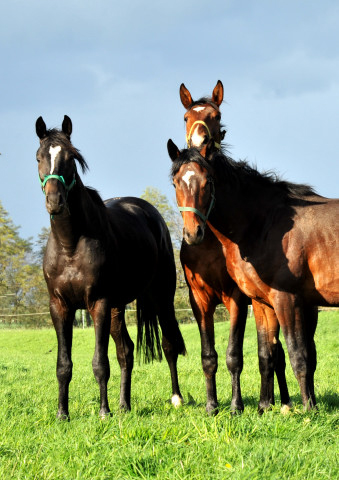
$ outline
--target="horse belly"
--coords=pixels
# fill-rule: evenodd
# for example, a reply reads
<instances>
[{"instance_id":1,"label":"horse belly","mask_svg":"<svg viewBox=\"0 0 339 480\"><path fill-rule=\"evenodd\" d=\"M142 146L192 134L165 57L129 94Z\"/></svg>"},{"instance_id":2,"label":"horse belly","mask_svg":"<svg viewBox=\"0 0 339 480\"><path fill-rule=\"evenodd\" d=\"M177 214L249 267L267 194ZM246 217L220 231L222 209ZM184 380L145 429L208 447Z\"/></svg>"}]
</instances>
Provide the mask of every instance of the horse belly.
<instances>
[{"instance_id":1,"label":"horse belly","mask_svg":"<svg viewBox=\"0 0 339 480\"><path fill-rule=\"evenodd\" d=\"M114 287L111 291L111 295L113 303L129 303L137 298L143 292L147 289L154 278L156 274L158 266L158 260L157 249L155 245L148 244L141 241L136 248L135 244L129 249L129 253L118 255L118 263L116 269L111 272L114 277Z\"/></svg>"}]
</instances>

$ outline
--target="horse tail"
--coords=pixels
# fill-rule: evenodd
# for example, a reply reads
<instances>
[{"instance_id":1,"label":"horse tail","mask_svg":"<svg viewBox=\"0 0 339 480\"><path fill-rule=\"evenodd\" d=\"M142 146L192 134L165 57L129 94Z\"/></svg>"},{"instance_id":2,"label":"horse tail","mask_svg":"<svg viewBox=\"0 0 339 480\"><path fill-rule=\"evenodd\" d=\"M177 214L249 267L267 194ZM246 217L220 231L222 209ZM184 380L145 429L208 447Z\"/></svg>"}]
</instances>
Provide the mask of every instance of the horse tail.
<instances>
[{"instance_id":1,"label":"horse tail","mask_svg":"<svg viewBox=\"0 0 339 480\"><path fill-rule=\"evenodd\" d=\"M137 355L140 357L142 351L144 363L148 363L154 360L162 361L162 352L159 331L159 326L156 313L152 304L145 296L137 297Z\"/></svg>"},{"instance_id":2,"label":"horse tail","mask_svg":"<svg viewBox=\"0 0 339 480\"><path fill-rule=\"evenodd\" d=\"M173 334L169 336L168 340L172 341L172 342L175 347L178 354L184 356L188 353L187 352L185 344L183 337L179 328L179 324L175 318L175 323L173 326L173 330L174 330Z\"/></svg>"}]
</instances>

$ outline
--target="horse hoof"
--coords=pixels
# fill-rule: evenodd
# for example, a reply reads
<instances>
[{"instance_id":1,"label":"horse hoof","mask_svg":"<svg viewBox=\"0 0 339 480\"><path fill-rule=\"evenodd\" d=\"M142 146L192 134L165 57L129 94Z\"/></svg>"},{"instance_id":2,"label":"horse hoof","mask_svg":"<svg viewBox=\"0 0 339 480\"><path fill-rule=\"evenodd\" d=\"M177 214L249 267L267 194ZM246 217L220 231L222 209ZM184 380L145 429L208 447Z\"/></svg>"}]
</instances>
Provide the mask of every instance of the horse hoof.
<instances>
[{"instance_id":1,"label":"horse hoof","mask_svg":"<svg viewBox=\"0 0 339 480\"><path fill-rule=\"evenodd\" d=\"M291 411L292 405L290 402L289 404L285 404L281 406L280 412L284 415L290 414L288 413Z\"/></svg>"},{"instance_id":2,"label":"horse hoof","mask_svg":"<svg viewBox=\"0 0 339 480\"><path fill-rule=\"evenodd\" d=\"M206 412L207 412L209 416L214 416L218 414L219 413L217 405L213 405L207 404L206 408Z\"/></svg>"},{"instance_id":3,"label":"horse hoof","mask_svg":"<svg viewBox=\"0 0 339 480\"><path fill-rule=\"evenodd\" d=\"M316 413L319 412L318 406L313 402L310 399L310 402L309 400L305 406L304 404L304 411L307 412L312 412Z\"/></svg>"},{"instance_id":4,"label":"horse hoof","mask_svg":"<svg viewBox=\"0 0 339 480\"><path fill-rule=\"evenodd\" d=\"M120 404L120 411L125 412L130 412L131 410L131 406L127 404Z\"/></svg>"},{"instance_id":5,"label":"horse hoof","mask_svg":"<svg viewBox=\"0 0 339 480\"><path fill-rule=\"evenodd\" d=\"M100 420L105 420L111 417L112 416L111 412L108 410L103 410L99 412L99 416Z\"/></svg>"},{"instance_id":6,"label":"horse hoof","mask_svg":"<svg viewBox=\"0 0 339 480\"><path fill-rule=\"evenodd\" d=\"M258 407L258 414L261 415L265 412L271 410L273 405L271 403L267 402L259 402Z\"/></svg>"},{"instance_id":7,"label":"horse hoof","mask_svg":"<svg viewBox=\"0 0 339 480\"><path fill-rule=\"evenodd\" d=\"M230 411L232 415L235 415L243 413L244 409L244 404L239 402L232 402L231 404Z\"/></svg>"},{"instance_id":8,"label":"horse hoof","mask_svg":"<svg viewBox=\"0 0 339 480\"><path fill-rule=\"evenodd\" d=\"M172 396L171 401L172 405L176 408L177 408L181 407L184 402L182 397L180 395L176 394Z\"/></svg>"},{"instance_id":9,"label":"horse hoof","mask_svg":"<svg viewBox=\"0 0 339 480\"><path fill-rule=\"evenodd\" d=\"M70 421L70 417L68 413L64 413L58 412L56 418L58 419L56 420L63 421L68 421L68 422Z\"/></svg>"}]
</instances>

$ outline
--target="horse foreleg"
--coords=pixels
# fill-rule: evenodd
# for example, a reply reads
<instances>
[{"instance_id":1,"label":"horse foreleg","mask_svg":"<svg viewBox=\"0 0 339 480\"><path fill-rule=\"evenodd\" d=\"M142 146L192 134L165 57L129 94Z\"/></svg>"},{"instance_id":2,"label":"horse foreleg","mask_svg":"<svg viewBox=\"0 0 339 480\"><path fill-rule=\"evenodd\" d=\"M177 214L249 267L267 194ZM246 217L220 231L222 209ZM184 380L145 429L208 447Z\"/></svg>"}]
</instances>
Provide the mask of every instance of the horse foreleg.
<instances>
[{"instance_id":1,"label":"horse foreleg","mask_svg":"<svg viewBox=\"0 0 339 480\"><path fill-rule=\"evenodd\" d=\"M213 316L215 309L215 305L210 303L205 299L199 297L199 306L197 303L192 292L190 290L190 299L193 312L199 327L201 342L201 356L202 366L206 381L206 387L207 397L206 410L208 414L214 414L218 413L217 407L218 407L216 384L216 374L218 366L218 356L215 349L214 332L214 325Z\"/></svg>"},{"instance_id":2,"label":"horse foreleg","mask_svg":"<svg viewBox=\"0 0 339 480\"><path fill-rule=\"evenodd\" d=\"M126 410L131 410L131 379L134 361L134 345L128 333L125 322L125 306L120 309L111 309L111 326L110 332L116 346L116 352L121 372L120 393L120 408Z\"/></svg>"},{"instance_id":3,"label":"horse foreleg","mask_svg":"<svg viewBox=\"0 0 339 480\"><path fill-rule=\"evenodd\" d=\"M110 369L108 355L108 348L110 328L110 311L107 300L103 299L95 302L94 306L89 309L94 322L96 339L95 340L95 350L92 362L93 372L99 386L100 396L100 409L99 414L101 418L103 418L110 413L107 395L107 385L110 375Z\"/></svg>"},{"instance_id":4,"label":"horse foreleg","mask_svg":"<svg viewBox=\"0 0 339 480\"><path fill-rule=\"evenodd\" d=\"M50 303L50 312L55 329L58 343L57 364L56 372L59 386L58 407L57 418L64 420L69 420L69 411L68 407L69 393L69 385L72 378L72 368L73 366L71 357L72 343L72 332L74 315L74 311L69 311L60 299L53 299Z\"/></svg>"},{"instance_id":5,"label":"horse foreleg","mask_svg":"<svg viewBox=\"0 0 339 480\"><path fill-rule=\"evenodd\" d=\"M226 364L231 376L232 390L231 412L234 413L244 411L244 406L241 394L240 377L243 367L243 346L244 334L246 323L248 304L247 298L237 290L231 298L230 296L225 304L230 314L230 328L229 339L226 354Z\"/></svg>"},{"instance_id":6,"label":"horse foreleg","mask_svg":"<svg viewBox=\"0 0 339 480\"><path fill-rule=\"evenodd\" d=\"M261 378L261 383L260 398L258 406L258 410L260 413L268 409L275 404L274 393L274 371L276 370L277 362L277 357L279 325L273 309L252 299L253 310L255 318L257 330L259 367ZM282 381L281 367L278 371L278 377Z\"/></svg>"}]
</instances>

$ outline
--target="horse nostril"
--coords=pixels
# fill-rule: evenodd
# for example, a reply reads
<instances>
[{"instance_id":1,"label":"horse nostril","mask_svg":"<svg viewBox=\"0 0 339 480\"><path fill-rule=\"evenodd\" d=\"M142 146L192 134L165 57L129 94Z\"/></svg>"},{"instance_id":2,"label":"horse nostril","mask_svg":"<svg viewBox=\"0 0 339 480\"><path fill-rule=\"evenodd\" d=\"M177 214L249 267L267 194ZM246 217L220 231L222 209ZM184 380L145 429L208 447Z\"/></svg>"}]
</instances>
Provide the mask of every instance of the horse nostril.
<instances>
[{"instance_id":1,"label":"horse nostril","mask_svg":"<svg viewBox=\"0 0 339 480\"><path fill-rule=\"evenodd\" d=\"M196 229L193 233L188 230L189 229L184 228L183 231L183 237L186 242L190 245L196 245L200 244L204 237L204 230L199 224Z\"/></svg>"},{"instance_id":2,"label":"horse nostril","mask_svg":"<svg viewBox=\"0 0 339 480\"><path fill-rule=\"evenodd\" d=\"M62 197L59 191L54 193L52 193L46 194L46 202L50 204L57 205L59 205L58 206L62 204Z\"/></svg>"}]
</instances>

